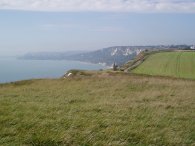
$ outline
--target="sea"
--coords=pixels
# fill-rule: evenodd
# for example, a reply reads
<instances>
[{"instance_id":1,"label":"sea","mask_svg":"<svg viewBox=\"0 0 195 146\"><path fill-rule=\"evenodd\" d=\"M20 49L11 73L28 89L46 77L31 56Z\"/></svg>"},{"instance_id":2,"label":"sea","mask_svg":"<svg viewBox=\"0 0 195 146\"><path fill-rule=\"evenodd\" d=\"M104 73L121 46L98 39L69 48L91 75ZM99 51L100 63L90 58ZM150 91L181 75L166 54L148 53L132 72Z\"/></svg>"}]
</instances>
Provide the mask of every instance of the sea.
<instances>
[{"instance_id":1,"label":"sea","mask_svg":"<svg viewBox=\"0 0 195 146\"><path fill-rule=\"evenodd\" d=\"M77 61L59 60L24 60L18 59L15 57L0 57L0 83L5 83L17 81L22 80L34 79L45 78L58 78L63 76L68 70L72 69L91 70L95 70L106 69L107 67L100 64L96 64L81 62Z\"/></svg>"}]
</instances>

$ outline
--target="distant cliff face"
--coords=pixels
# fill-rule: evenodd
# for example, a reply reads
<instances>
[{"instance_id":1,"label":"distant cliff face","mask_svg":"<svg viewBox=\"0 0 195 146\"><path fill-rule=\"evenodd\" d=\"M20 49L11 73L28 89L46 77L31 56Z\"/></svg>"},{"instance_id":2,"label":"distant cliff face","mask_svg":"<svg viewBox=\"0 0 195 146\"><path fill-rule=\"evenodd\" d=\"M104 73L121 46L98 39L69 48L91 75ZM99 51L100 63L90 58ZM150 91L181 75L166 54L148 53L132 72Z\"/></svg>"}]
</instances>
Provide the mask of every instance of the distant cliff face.
<instances>
[{"instance_id":1,"label":"distant cliff face","mask_svg":"<svg viewBox=\"0 0 195 146\"><path fill-rule=\"evenodd\" d=\"M94 63L99 63L104 64L109 66L113 64L114 62L118 65L121 65L132 59L134 59L135 56L140 53L143 49L137 48L132 48L128 46L115 46L117 47L112 47L106 48L99 50L91 52L74 55L73 54L72 59L82 61Z\"/></svg>"},{"instance_id":2,"label":"distant cliff face","mask_svg":"<svg viewBox=\"0 0 195 146\"><path fill-rule=\"evenodd\" d=\"M127 46L118 46L114 47L111 47L98 50L90 52L77 52L72 53L68 52L43 52L29 53L19 58L21 59L40 60L73 60L87 62L99 64L103 64L109 66L111 66L114 62L118 65L121 65L132 59L143 50L143 48L139 48Z\"/></svg>"},{"instance_id":3,"label":"distant cliff face","mask_svg":"<svg viewBox=\"0 0 195 146\"><path fill-rule=\"evenodd\" d=\"M96 63L103 64L109 66L111 66L114 62L119 66L124 64L130 60L134 59L141 51L148 50L154 50L173 49L184 49L188 47L189 49L189 46L184 45L180 45L172 46L174 45L170 46L116 46L102 49L90 52L55 52L29 53L19 58L24 59L43 60L73 60L85 62Z\"/></svg>"},{"instance_id":4,"label":"distant cliff face","mask_svg":"<svg viewBox=\"0 0 195 146\"><path fill-rule=\"evenodd\" d=\"M130 60L134 59L141 51L147 50L151 51L152 50L157 50L176 49L184 49L190 47L186 45L171 45L163 46L165 45L160 45L158 46L117 46L106 48L99 50L91 52L86 53L82 53L75 55L71 56L71 58L70 59L82 61L94 63L99 63L104 64L109 66L113 64L114 62L119 66L124 64Z\"/></svg>"}]
</instances>

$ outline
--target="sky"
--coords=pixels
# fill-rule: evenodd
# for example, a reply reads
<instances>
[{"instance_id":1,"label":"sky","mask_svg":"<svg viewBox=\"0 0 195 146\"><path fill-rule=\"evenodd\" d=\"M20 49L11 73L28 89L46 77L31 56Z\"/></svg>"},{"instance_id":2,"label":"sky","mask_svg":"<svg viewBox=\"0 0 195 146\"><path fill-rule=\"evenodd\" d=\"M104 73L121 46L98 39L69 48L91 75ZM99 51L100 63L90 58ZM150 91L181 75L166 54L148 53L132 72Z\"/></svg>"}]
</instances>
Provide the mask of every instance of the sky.
<instances>
[{"instance_id":1,"label":"sky","mask_svg":"<svg viewBox=\"0 0 195 146\"><path fill-rule=\"evenodd\" d=\"M0 0L0 56L5 55L18 55L30 52L55 52L64 51L87 50L95 50L112 46L147 45L161 45L184 44L190 45L195 44L195 0L16 0Z\"/></svg>"}]
</instances>

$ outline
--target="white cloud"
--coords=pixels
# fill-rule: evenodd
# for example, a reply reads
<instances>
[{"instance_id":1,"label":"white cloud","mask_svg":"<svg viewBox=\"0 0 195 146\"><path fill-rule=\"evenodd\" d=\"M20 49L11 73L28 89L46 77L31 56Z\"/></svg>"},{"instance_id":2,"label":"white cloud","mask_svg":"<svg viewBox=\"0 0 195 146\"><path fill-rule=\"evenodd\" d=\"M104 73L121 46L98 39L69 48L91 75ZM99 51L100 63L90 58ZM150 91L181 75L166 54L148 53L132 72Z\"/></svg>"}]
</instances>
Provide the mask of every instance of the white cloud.
<instances>
[{"instance_id":1,"label":"white cloud","mask_svg":"<svg viewBox=\"0 0 195 146\"><path fill-rule=\"evenodd\" d=\"M20 10L41 11L63 11L67 12L88 11L96 11L105 12L109 11L114 12L169 12L190 13L195 13L195 1L193 0L0 0L0 9L13 9Z\"/></svg>"}]
</instances>

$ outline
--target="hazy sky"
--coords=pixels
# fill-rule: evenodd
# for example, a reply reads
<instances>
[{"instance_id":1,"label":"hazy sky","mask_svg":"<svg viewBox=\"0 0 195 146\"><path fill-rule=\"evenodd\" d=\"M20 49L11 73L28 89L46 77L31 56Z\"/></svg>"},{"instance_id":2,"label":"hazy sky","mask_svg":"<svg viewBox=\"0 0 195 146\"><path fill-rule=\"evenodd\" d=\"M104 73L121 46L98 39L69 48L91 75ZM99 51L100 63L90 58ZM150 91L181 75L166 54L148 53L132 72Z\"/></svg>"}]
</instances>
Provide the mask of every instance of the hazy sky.
<instances>
[{"instance_id":1,"label":"hazy sky","mask_svg":"<svg viewBox=\"0 0 195 146\"><path fill-rule=\"evenodd\" d=\"M44 51L88 50L93 50L116 45L139 45L182 44L195 44L195 0L0 0L0 55L15 54L23 54L27 52Z\"/></svg>"}]
</instances>

